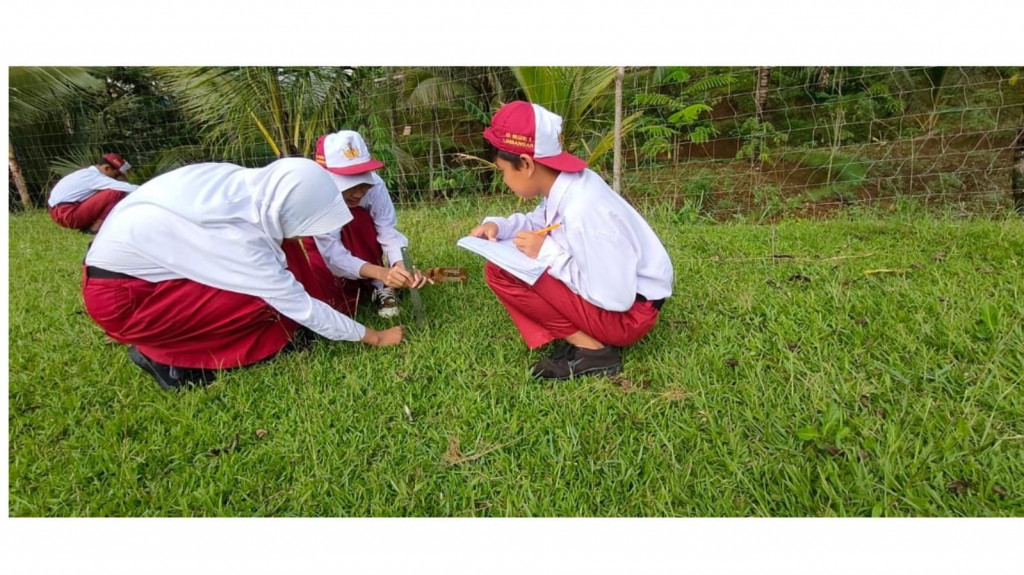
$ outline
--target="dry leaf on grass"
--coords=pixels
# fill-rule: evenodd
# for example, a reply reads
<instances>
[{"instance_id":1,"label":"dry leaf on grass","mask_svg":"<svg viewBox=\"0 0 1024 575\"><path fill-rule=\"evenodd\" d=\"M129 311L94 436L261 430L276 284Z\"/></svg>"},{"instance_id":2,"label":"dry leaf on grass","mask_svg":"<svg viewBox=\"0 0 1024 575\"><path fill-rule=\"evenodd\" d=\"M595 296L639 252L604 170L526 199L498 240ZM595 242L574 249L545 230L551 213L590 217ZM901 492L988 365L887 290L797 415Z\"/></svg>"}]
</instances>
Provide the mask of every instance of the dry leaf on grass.
<instances>
[{"instance_id":1,"label":"dry leaf on grass","mask_svg":"<svg viewBox=\"0 0 1024 575\"><path fill-rule=\"evenodd\" d=\"M446 454L444 457L445 462L449 464L455 464L464 458L459 448L459 439L455 436L449 436L448 441L448 449Z\"/></svg>"},{"instance_id":2,"label":"dry leaf on grass","mask_svg":"<svg viewBox=\"0 0 1024 575\"><path fill-rule=\"evenodd\" d=\"M864 273L866 275L872 275L885 273L898 274L902 274L906 273L906 270L900 269L873 269L871 270L865 270Z\"/></svg>"},{"instance_id":3,"label":"dry leaf on grass","mask_svg":"<svg viewBox=\"0 0 1024 575\"><path fill-rule=\"evenodd\" d=\"M460 442L457 436L449 436L448 441L448 448L443 460L447 465L456 465L476 460L487 454L509 445L518 439L486 448L475 454L468 456L464 455L460 449Z\"/></svg>"},{"instance_id":4,"label":"dry leaf on grass","mask_svg":"<svg viewBox=\"0 0 1024 575\"><path fill-rule=\"evenodd\" d=\"M225 454L229 453L237 447L239 443L239 434L236 433L231 441L228 445L221 448L217 448L211 449L208 453L210 456L215 457Z\"/></svg>"},{"instance_id":5,"label":"dry leaf on grass","mask_svg":"<svg viewBox=\"0 0 1024 575\"><path fill-rule=\"evenodd\" d=\"M947 490L954 495L958 495L962 493L967 490L969 486L968 482L961 480L955 480L950 482L947 486Z\"/></svg>"},{"instance_id":6,"label":"dry leaf on grass","mask_svg":"<svg viewBox=\"0 0 1024 575\"><path fill-rule=\"evenodd\" d=\"M650 381L643 381L635 382L620 375L614 375L609 378L617 384L618 384L623 391L629 391L638 388L646 388L650 386Z\"/></svg>"},{"instance_id":7,"label":"dry leaf on grass","mask_svg":"<svg viewBox=\"0 0 1024 575\"><path fill-rule=\"evenodd\" d=\"M668 401L680 401L690 397L691 393L687 392L685 389L671 389L663 393L660 397Z\"/></svg>"},{"instance_id":8,"label":"dry leaf on grass","mask_svg":"<svg viewBox=\"0 0 1024 575\"><path fill-rule=\"evenodd\" d=\"M835 446L831 445L824 448L828 453L834 456L840 456L844 454L843 450L842 450Z\"/></svg>"}]
</instances>

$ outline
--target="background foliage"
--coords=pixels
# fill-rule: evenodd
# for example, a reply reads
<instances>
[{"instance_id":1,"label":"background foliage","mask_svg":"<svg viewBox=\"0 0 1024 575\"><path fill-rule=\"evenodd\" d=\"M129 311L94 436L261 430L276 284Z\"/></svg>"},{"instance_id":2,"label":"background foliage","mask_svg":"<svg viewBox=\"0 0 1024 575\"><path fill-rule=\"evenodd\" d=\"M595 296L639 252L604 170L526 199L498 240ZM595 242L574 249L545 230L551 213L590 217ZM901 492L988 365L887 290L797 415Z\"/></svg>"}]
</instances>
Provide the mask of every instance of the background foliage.
<instances>
[{"instance_id":1,"label":"background foliage","mask_svg":"<svg viewBox=\"0 0 1024 575\"><path fill-rule=\"evenodd\" d=\"M11 69L10 143L33 203L40 206L57 177L92 162L104 151L120 151L137 167L129 177L137 183L180 165L200 161L227 161L255 167L281 156L311 156L318 136L343 128L360 130L386 166L381 172L399 203L438 200L493 193L495 180L487 165L472 159L483 154L482 130L502 102L527 98L564 116L565 146L612 179L615 67L449 67L15 68ZM1024 123L1024 87L1018 68L801 67L777 68L630 67L625 70L623 105L623 193L632 198L655 197L681 207L698 205L702 215L716 219L828 215L856 204L892 205L901 196L937 204L956 205L970 213L996 213L1009 205L1014 143ZM13 179L9 184L10 206L19 206ZM764 90L757 86L760 77L768 78Z\"/></svg>"}]
</instances>

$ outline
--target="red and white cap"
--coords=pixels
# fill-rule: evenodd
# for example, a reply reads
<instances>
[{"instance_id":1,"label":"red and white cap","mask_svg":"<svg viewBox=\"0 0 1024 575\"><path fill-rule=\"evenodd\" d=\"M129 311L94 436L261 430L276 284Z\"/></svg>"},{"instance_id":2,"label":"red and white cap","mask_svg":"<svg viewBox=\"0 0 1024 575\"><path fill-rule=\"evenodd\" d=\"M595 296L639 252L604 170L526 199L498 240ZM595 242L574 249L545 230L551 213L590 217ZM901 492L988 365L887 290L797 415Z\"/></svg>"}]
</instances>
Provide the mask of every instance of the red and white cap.
<instances>
[{"instance_id":1,"label":"red and white cap","mask_svg":"<svg viewBox=\"0 0 1024 575\"><path fill-rule=\"evenodd\" d=\"M329 172L338 190L343 192L359 184L373 184L373 170L385 166L382 162L371 157L367 145L359 133L351 130L343 130L338 132L322 136L318 139L315 157L315 161Z\"/></svg>"},{"instance_id":2,"label":"red and white cap","mask_svg":"<svg viewBox=\"0 0 1024 575\"><path fill-rule=\"evenodd\" d=\"M533 157L536 162L563 172L578 172L587 167L585 161L563 150L562 145L562 118L538 105L523 101L514 101L505 105L493 116L490 127L485 129L483 135L486 140L500 150L516 154L527 154Z\"/></svg>"},{"instance_id":3,"label":"red and white cap","mask_svg":"<svg viewBox=\"0 0 1024 575\"><path fill-rule=\"evenodd\" d=\"M132 166L121 156L115 153L109 153L101 156L101 158L116 169L123 174L127 172Z\"/></svg>"},{"instance_id":4,"label":"red and white cap","mask_svg":"<svg viewBox=\"0 0 1024 575\"><path fill-rule=\"evenodd\" d=\"M317 143L315 161L332 173L342 175L353 175L371 171L385 166L382 162L371 157L368 147L360 134L350 130L343 130L338 132L321 136Z\"/></svg>"}]
</instances>

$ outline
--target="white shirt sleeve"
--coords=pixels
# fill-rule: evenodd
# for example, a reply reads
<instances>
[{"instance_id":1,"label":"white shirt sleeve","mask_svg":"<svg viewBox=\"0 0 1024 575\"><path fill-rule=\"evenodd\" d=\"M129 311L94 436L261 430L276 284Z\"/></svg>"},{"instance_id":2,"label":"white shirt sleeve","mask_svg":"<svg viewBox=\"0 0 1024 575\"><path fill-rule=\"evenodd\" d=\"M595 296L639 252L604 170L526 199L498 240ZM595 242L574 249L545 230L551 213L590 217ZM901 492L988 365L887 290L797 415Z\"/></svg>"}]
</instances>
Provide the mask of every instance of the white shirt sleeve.
<instances>
[{"instance_id":1,"label":"white shirt sleeve","mask_svg":"<svg viewBox=\"0 0 1024 575\"><path fill-rule=\"evenodd\" d=\"M328 234L314 236L315 242L326 264L334 275L355 280L362 279L359 273L360 269L367 262L353 255L340 240L340 231L337 230Z\"/></svg>"},{"instance_id":2,"label":"white shirt sleeve","mask_svg":"<svg viewBox=\"0 0 1024 575\"><path fill-rule=\"evenodd\" d=\"M388 191L383 181L375 174L375 184L366 195L361 203L367 208L373 220L377 233L377 239L390 265L402 260L401 247L408 247L408 238L397 230L397 215Z\"/></svg>"},{"instance_id":3,"label":"white shirt sleeve","mask_svg":"<svg viewBox=\"0 0 1024 575\"><path fill-rule=\"evenodd\" d=\"M513 238L519 232L524 230L529 231L537 230L545 227L545 202L541 202L539 206L532 212L528 214L517 213L507 217L486 217L482 223L494 222L498 228L498 232L497 239L501 240Z\"/></svg>"},{"instance_id":4,"label":"white shirt sleeve","mask_svg":"<svg viewBox=\"0 0 1024 575\"><path fill-rule=\"evenodd\" d=\"M551 267L547 273L566 284L576 293L591 303L605 310L619 312L628 310L635 302L637 291L637 271L639 264L639 255L624 223L608 214L591 214L586 225L564 225L547 236L536 259Z\"/></svg>"}]
</instances>

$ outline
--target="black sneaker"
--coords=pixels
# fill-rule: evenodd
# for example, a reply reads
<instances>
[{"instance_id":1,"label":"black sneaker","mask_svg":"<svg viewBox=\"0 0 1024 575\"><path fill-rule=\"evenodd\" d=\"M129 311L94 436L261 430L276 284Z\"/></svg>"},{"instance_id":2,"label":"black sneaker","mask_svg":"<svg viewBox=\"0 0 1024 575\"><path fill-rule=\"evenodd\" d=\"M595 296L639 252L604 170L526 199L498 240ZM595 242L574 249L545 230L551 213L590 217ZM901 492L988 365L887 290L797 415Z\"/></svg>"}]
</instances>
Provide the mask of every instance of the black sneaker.
<instances>
[{"instance_id":1,"label":"black sneaker","mask_svg":"<svg viewBox=\"0 0 1024 575\"><path fill-rule=\"evenodd\" d=\"M589 350L569 345L567 350L557 349L551 357L540 360L532 368L533 376L546 379L566 379L578 376L589 375L614 375L620 373L622 369L621 356L618 347L608 346L598 350Z\"/></svg>"},{"instance_id":2,"label":"black sneaker","mask_svg":"<svg viewBox=\"0 0 1024 575\"><path fill-rule=\"evenodd\" d=\"M548 355L548 359L554 361L558 361L566 357L569 353L575 347L564 340L558 340L554 343L552 343L549 349L551 353Z\"/></svg>"},{"instance_id":3,"label":"black sneaker","mask_svg":"<svg viewBox=\"0 0 1024 575\"><path fill-rule=\"evenodd\" d=\"M164 390L173 391L198 385L204 387L216 379L215 371L199 369L185 369L159 363L145 356L134 346L129 346L128 351L129 358L139 367L151 375Z\"/></svg>"}]
</instances>

